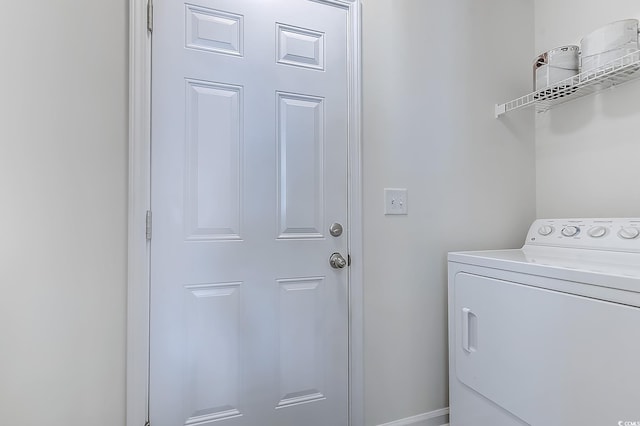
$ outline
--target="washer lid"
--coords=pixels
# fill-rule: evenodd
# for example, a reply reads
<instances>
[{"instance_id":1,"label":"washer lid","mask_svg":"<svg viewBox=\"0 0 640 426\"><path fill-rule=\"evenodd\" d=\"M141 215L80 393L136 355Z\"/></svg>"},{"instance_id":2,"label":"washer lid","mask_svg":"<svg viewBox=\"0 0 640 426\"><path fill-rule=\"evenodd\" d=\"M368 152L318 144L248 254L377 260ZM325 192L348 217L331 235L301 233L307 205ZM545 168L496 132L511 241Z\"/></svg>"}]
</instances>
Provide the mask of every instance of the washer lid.
<instances>
[{"instance_id":1,"label":"washer lid","mask_svg":"<svg viewBox=\"0 0 640 426\"><path fill-rule=\"evenodd\" d=\"M522 249L449 253L449 261L584 283L636 292L640 292L640 218L577 218L575 219L541 219L534 221L529 230Z\"/></svg>"},{"instance_id":2,"label":"washer lid","mask_svg":"<svg viewBox=\"0 0 640 426\"><path fill-rule=\"evenodd\" d=\"M594 250L576 249L542 246L530 246L526 245L521 249L486 251L458 252L449 253L448 260L453 262L540 276L570 281L586 283L605 287L621 289L640 293L640 254Z\"/></svg>"}]
</instances>

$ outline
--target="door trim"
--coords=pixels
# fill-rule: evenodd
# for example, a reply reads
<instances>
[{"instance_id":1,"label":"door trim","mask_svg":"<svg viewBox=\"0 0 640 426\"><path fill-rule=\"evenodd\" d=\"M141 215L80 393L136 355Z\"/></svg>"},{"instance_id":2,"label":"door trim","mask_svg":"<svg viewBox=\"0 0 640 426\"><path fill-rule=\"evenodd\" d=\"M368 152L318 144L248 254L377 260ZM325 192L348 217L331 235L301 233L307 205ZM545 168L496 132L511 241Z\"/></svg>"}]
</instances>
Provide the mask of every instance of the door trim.
<instances>
[{"instance_id":1,"label":"door trim","mask_svg":"<svg viewBox=\"0 0 640 426\"><path fill-rule=\"evenodd\" d=\"M147 0L129 0L129 140L128 239L126 387L126 426L144 426L148 419L149 375L149 349L150 245L146 239L146 212L150 209L151 163L151 37L147 29ZM349 271L350 290L349 295L349 392L350 426L364 426L364 373L363 260L361 138L361 83L361 16L362 0L309 0L330 4L346 6L349 11L349 38L348 42L350 91L349 95L348 200L349 251L352 261Z\"/></svg>"},{"instance_id":2,"label":"door trim","mask_svg":"<svg viewBox=\"0 0 640 426\"><path fill-rule=\"evenodd\" d=\"M149 282L150 246L146 239L145 213L150 207L150 181L151 103L151 38L147 28L147 0L129 0L129 157L128 198L128 261L126 369L126 426L144 426L148 418L149 346Z\"/></svg>"}]
</instances>

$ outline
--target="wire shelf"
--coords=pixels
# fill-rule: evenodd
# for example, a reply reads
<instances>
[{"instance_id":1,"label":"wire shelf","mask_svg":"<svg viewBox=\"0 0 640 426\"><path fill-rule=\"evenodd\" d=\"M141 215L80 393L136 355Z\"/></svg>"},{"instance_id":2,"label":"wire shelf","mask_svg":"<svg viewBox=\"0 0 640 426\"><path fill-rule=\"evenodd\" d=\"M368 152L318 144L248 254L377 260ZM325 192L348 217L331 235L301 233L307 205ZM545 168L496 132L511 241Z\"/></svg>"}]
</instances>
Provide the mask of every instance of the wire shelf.
<instances>
[{"instance_id":1,"label":"wire shelf","mask_svg":"<svg viewBox=\"0 0 640 426\"><path fill-rule=\"evenodd\" d=\"M496 104L495 113L496 118L510 111L535 105L535 109L537 113L545 112L557 105L636 79L640 76L640 49L599 67L581 73L543 89L536 91L503 104Z\"/></svg>"}]
</instances>

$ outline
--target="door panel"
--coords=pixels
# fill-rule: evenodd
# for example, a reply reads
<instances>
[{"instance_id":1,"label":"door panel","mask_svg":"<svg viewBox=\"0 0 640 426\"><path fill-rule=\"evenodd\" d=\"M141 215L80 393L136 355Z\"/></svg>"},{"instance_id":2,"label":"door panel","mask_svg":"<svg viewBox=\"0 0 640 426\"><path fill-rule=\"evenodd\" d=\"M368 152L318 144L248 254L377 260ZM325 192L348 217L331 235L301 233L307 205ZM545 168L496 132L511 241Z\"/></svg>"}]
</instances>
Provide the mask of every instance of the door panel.
<instances>
[{"instance_id":1,"label":"door panel","mask_svg":"<svg viewBox=\"0 0 640 426\"><path fill-rule=\"evenodd\" d=\"M243 56L243 40L244 36L243 21L243 16L218 10L186 4L186 33L185 37L186 43L186 47L194 49L239 56Z\"/></svg>"},{"instance_id":2,"label":"door panel","mask_svg":"<svg viewBox=\"0 0 640 426\"><path fill-rule=\"evenodd\" d=\"M320 70L324 70L324 33L313 31L308 29L298 28L277 23L278 53L278 63L305 67Z\"/></svg>"},{"instance_id":3,"label":"door panel","mask_svg":"<svg viewBox=\"0 0 640 426\"><path fill-rule=\"evenodd\" d=\"M186 362L187 368L184 385L189 391L186 396L191 406L189 410L191 416L186 423L211 419L218 419L240 414L238 410L240 397L240 342L238 337L241 331L240 320L241 283L221 283L219 284L189 286L185 287L186 325ZM224 383L226 386L211 386L211 383ZM211 323L224 325L219 327L210 327Z\"/></svg>"},{"instance_id":4,"label":"door panel","mask_svg":"<svg viewBox=\"0 0 640 426\"><path fill-rule=\"evenodd\" d=\"M242 87L186 80L186 138L187 180L185 213L187 240L240 239L242 191L241 179L243 174L240 154L242 150Z\"/></svg>"},{"instance_id":5,"label":"door panel","mask_svg":"<svg viewBox=\"0 0 640 426\"><path fill-rule=\"evenodd\" d=\"M324 102L322 98L282 93L278 93L278 131L277 138L279 151L278 162L278 215L280 223L280 234L278 238L323 238L324 210L324 169L323 164L324 142Z\"/></svg>"},{"instance_id":6,"label":"door panel","mask_svg":"<svg viewBox=\"0 0 640 426\"><path fill-rule=\"evenodd\" d=\"M150 415L153 426L200 425L240 426L339 426L348 424L348 286L346 270L333 270L327 261L333 251L346 255L348 231L337 239L326 232L332 222L347 223L347 169L348 101L347 46L348 9L338 3L303 0L257 0L201 0L189 3L155 0L153 45L152 180L153 239L151 245L151 304Z\"/></svg>"},{"instance_id":7,"label":"door panel","mask_svg":"<svg viewBox=\"0 0 640 426\"><path fill-rule=\"evenodd\" d=\"M324 314L323 307L326 303L324 278L290 279L278 280L280 291L279 299L280 307L279 329L280 357L279 385L282 398L278 403L278 408L300 403L323 399L325 373L327 360L326 353L323 348L328 343L323 322Z\"/></svg>"}]
</instances>

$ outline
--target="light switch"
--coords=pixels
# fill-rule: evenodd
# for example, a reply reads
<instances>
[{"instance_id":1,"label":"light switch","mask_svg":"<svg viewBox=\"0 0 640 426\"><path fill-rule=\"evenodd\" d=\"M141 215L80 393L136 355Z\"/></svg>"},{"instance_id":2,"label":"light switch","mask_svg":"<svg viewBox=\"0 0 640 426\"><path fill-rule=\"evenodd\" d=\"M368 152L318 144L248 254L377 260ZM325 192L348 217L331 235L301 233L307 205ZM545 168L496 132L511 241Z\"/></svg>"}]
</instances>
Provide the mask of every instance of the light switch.
<instances>
[{"instance_id":1,"label":"light switch","mask_svg":"<svg viewBox=\"0 0 640 426\"><path fill-rule=\"evenodd\" d=\"M408 215L408 193L407 189L403 188L384 188L384 215Z\"/></svg>"}]
</instances>

